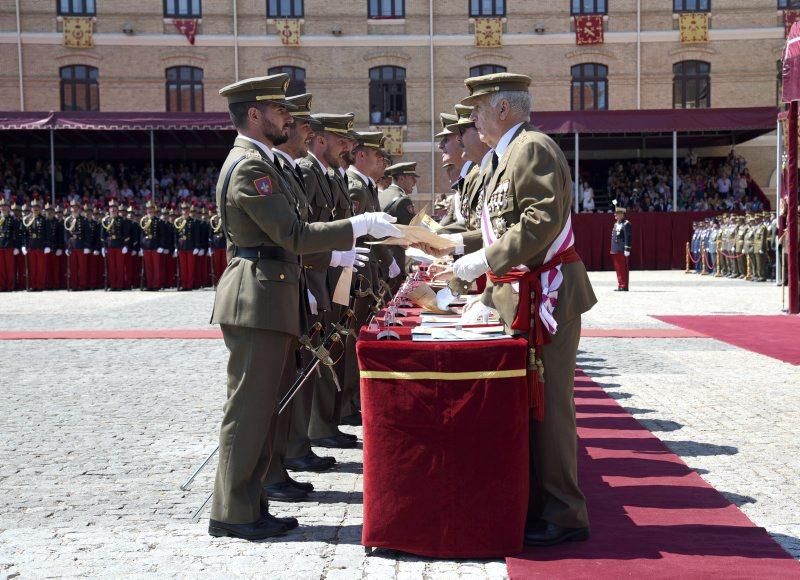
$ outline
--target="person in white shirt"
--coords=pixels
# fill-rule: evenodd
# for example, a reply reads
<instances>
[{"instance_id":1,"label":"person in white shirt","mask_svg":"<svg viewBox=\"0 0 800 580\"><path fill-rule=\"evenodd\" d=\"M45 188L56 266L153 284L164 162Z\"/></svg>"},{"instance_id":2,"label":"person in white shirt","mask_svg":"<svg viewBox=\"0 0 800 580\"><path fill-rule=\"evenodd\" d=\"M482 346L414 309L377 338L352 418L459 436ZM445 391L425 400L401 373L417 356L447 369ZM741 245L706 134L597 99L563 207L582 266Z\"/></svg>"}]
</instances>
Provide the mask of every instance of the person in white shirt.
<instances>
[{"instance_id":1,"label":"person in white shirt","mask_svg":"<svg viewBox=\"0 0 800 580\"><path fill-rule=\"evenodd\" d=\"M583 212L592 212L595 210L595 206L593 190L586 181L583 183L582 200Z\"/></svg>"}]
</instances>

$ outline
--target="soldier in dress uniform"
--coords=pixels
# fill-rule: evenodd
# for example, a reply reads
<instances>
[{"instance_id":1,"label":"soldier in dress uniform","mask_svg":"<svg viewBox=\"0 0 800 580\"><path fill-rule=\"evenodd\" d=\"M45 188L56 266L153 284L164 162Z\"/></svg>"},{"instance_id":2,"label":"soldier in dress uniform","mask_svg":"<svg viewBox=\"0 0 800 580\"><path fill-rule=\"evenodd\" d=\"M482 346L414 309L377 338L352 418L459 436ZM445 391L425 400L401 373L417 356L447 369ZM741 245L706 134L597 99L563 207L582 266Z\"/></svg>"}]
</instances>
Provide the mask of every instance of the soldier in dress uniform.
<instances>
[{"instance_id":1,"label":"soldier in dress uniform","mask_svg":"<svg viewBox=\"0 0 800 580\"><path fill-rule=\"evenodd\" d=\"M161 257L165 250L161 245L161 231L164 226L157 213L157 207L151 199L145 203L145 215L139 221L139 243L143 254L144 268L144 288L149 291L156 291L162 288L162 261Z\"/></svg>"},{"instance_id":2,"label":"soldier in dress uniform","mask_svg":"<svg viewBox=\"0 0 800 580\"><path fill-rule=\"evenodd\" d=\"M90 276L89 289L98 289L104 287L104 278L107 274L104 267L104 257L102 256L103 242L101 219L101 209L98 205L92 206L85 205L84 210L89 218L90 243L91 251L89 258L90 269L89 267Z\"/></svg>"},{"instance_id":3,"label":"soldier in dress uniform","mask_svg":"<svg viewBox=\"0 0 800 580\"><path fill-rule=\"evenodd\" d=\"M734 241L734 252L736 263L737 278L743 278L747 275L746 262L746 257L744 252L745 238L747 231L745 220L745 216L736 216L737 226Z\"/></svg>"},{"instance_id":4,"label":"soldier in dress uniform","mask_svg":"<svg viewBox=\"0 0 800 580\"><path fill-rule=\"evenodd\" d=\"M398 218L398 223L408 225L416 213L410 196L416 186L417 180L420 176L416 172L416 162L400 162L385 169L385 173L392 178L392 183L384 192L389 200L383 207L385 212Z\"/></svg>"},{"instance_id":5,"label":"soldier in dress uniform","mask_svg":"<svg viewBox=\"0 0 800 580\"><path fill-rule=\"evenodd\" d=\"M5 292L14 291L16 283L16 268L15 257L19 254L19 250L15 245L20 224L16 217L12 214L10 206L4 196L0 195L0 291Z\"/></svg>"},{"instance_id":6,"label":"soldier in dress uniform","mask_svg":"<svg viewBox=\"0 0 800 580\"><path fill-rule=\"evenodd\" d=\"M217 211L209 220L210 230L210 245L212 253L212 283L215 288L227 265L226 246L225 236L221 226L221 217Z\"/></svg>"},{"instance_id":7,"label":"soldier in dress uniform","mask_svg":"<svg viewBox=\"0 0 800 580\"><path fill-rule=\"evenodd\" d=\"M339 176L338 169L343 160L342 154L351 150L348 137L354 120L352 115L319 113L312 115L314 134L305 157L298 160L309 205L309 222L323 222L352 217L351 203L347 190ZM337 374L335 379L328 373L322 373L314 380L311 412L309 420L308 436L314 446L329 448L351 448L356 446L356 438L340 431L339 424L342 401L336 383L343 384L346 354L333 369ZM305 261L309 289L316 303L316 309L326 327L341 320L343 307L332 302L332 296L343 270L336 256L316 255ZM298 462L289 461L289 469L300 466Z\"/></svg>"},{"instance_id":8,"label":"soldier in dress uniform","mask_svg":"<svg viewBox=\"0 0 800 580\"><path fill-rule=\"evenodd\" d=\"M231 536L254 540L281 534L298 525L294 518L277 518L269 514L262 484L271 456L271 432L276 426L275 414L281 377L294 352L303 327L305 294L300 285L302 266L299 255L332 250L349 251L357 238L368 233L378 237L400 234L384 214L368 214L347 220L310 224L298 218L297 203L271 148L286 140L291 119L289 109L295 108L284 99L290 77L282 74L243 80L222 89L219 93L228 100L232 121L239 134L221 170L217 188L217 201L232 258L218 285L211 322L220 325L230 355L228 365L228 396L220 432L219 460L208 532L214 536Z\"/></svg>"},{"instance_id":9,"label":"soldier in dress uniform","mask_svg":"<svg viewBox=\"0 0 800 580\"><path fill-rule=\"evenodd\" d=\"M461 103L473 107L472 116L482 140L495 150L486 178L483 211L488 219L483 248L456 260L451 286L459 290L486 272L490 280L481 300L495 308L509 331L528 334L530 347L529 380L534 385L533 396L535 419L531 425L531 493L525 542L530 545L551 545L566 541L587 539L589 523L585 500L577 481L577 438L573 392L576 354L580 336L581 316L597 302L583 264L574 249L571 223L572 187L569 164L556 143L546 135L534 130L529 123L530 113L529 76L506 73L498 73L465 80L471 95ZM556 306L536 292L533 280L544 274L555 282L548 292L559 294ZM541 324L550 336L548 344L532 330ZM523 309L518 319L517 308Z\"/></svg>"},{"instance_id":10,"label":"soldier in dress uniform","mask_svg":"<svg viewBox=\"0 0 800 580\"><path fill-rule=\"evenodd\" d=\"M112 291L118 291L125 288L125 260L130 251L131 234L127 220L119 212L119 204L112 198L108 203L108 214L101 219L103 246L103 251L107 276L107 288Z\"/></svg>"},{"instance_id":11,"label":"soldier in dress uniform","mask_svg":"<svg viewBox=\"0 0 800 580\"><path fill-rule=\"evenodd\" d=\"M175 215L173 210L165 206L161 210L160 215L163 227L160 234L161 242L160 244L164 251L161 255L162 271L162 288L177 288L177 273L178 269L177 256L177 251L175 243L176 235L174 224Z\"/></svg>"},{"instance_id":12,"label":"soldier in dress uniform","mask_svg":"<svg viewBox=\"0 0 800 580\"><path fill-rule=\"evenodd\" d=\"M173 224L175 232L175 245L177 252L179 274L177 282L177 289L180 291L193 289L195 277L195 257L198 252L195 242L196 231L195 221L191 214L191 205L184 201L181 205L182 215L176 218Z\"/></svg>"},{"instance_id":13,"label":"soldier in dress uniform","mask_svg":"<svg viewBox=\"0 0 800 580\"><path fill-rule=\"evenodd\" d=\"M28 290L33 291L43 291L46 287L47 271L46 256L52 252L50 233L46 226L46 219L41 212L41 202L37 199L33 199L31 203L31 213L23 218L22 222L25 229L25 244L23 253L26 254L28 270Z\"/></svg>"},{"instance_id":14,"label":"soldier in dress uniform","mask_svg":"<svg viewBox=\"0 0 800 580\"><path fill-rule=\"evenodd\" d=\"M50 244L45 250L45 290L53 290L57 289L59 284L58 275L57 252L60 252L61 241L63 238L60 231L59 224L55 214L55 207L49 203L45 203L45 227L47 231L46 238L50 240Z\"/></svg>"},{"instance_id":15,"label":"soldier in dress uniform","mask_svg":"<svg viewBox=\"0 0 800 580\"><path fill-rule=\"evenodd\" d=\"M192 218L194 218L195 234L197 249L195 256L195 277L193 287L196 289L208 286L210 281L209 272L208 241L210 236L208 226L206 210L205 206L193 206Z\"/></svg>"},{"instance_id":16,"label":"soldier in dress uniform","mask_svg":"<svg viewBox=\"0 0 800 580\"><path fill-rule=\"evenodd\" d=\"M626 208L617 205L615 212L615 224L612 229L611 238L611 254L618 281L618 287L615 291L622 291L627 292L629 289L629 259L632 247L632 227L630 223L626 218Z\"/></svg>"},{"instance_id":17,"label":"soldier in dress uniform","mask_svg":"<svg viewBox=\"0 0 800 580\"><path fill-rule=\"evenodd\" d=\"M80 203L74 199L70 203L70 215L65 218L64 225L64 235L65 245L68 262L68 289L75 291L87 290L89 286L89 257L91 253L90 228L87 218L82 215L82 209Z\"/></svg>"}]
</instances>

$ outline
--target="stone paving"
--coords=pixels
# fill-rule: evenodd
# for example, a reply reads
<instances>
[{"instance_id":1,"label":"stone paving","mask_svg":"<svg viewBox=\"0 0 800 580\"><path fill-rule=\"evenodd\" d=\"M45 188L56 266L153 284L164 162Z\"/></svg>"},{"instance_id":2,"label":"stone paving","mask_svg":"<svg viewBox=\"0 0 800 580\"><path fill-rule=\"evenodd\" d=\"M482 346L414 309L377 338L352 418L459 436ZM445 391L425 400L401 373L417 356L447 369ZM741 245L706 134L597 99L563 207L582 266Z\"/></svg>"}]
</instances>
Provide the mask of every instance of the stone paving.
<instances>
[{"instance_id":1,"label":"stone paving","mask_svg":"<svg viewBox=\"0 0 800 580\"><path fill-rule=\"evenodd\" d=\"M319 490L316 503L275 505L277 514L298 516L302 528L274 541L255 543L210 538L206 533L207 510L196 523L189 518L211 490L214 461L185 493L178 487L215 444L222 402L226 351L218 340L54 340L0 342L0 374L4 383L0 419L0 577L94 576L258 576L274 578L336 578L505 577L503 561L438 561L388 553L367 558L359 543L362 510L360 450L336 451L338 469L309 478ZM800 559L800 405L796 391L800 382L800 368L709 339L584 339L578 363L637 418L796 557ZM214 293L201 291L190 293L20 293L3 295L0 329L206 328ZM678 272L634 272L631 293L614 293L613 273L591 274L600 303L585 319L586 327L633 328L665 326L649 314L779 313L781 296L775 286L696 277Z\"/></svg>"}]
</instances>

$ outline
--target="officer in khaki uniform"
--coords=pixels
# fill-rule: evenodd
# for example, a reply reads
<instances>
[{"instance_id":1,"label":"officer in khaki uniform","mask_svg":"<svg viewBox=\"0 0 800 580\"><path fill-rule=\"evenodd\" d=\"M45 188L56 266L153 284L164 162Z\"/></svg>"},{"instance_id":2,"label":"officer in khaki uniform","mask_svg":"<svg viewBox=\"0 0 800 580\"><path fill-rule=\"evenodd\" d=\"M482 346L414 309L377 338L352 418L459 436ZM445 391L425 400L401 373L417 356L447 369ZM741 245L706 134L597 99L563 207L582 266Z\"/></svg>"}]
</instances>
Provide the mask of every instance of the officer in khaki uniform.
<instances>
[{"instance_id":1,"label":"officer in khaki uniform","mask_svg":"<svg viewBox=\"0 0 800 580\"><path fill-rule=\"evenodd\" d=\"M539 267L552 274L559 268L564 279L557 289L558 302L549 320L542 317L542 322L554 327L548 343L539 350L544 371L543 420L531 422L531 492L525 541L530 545L551 545L570 540L582 540L588 537L588 517L584 498L577 481L577 439L573 393L575 364L581 326L581 315L593 306L596 300L584 266L574 251L571 223L572 185L568 163L555 142L546 135L534 130L529 123L530 99L528 91L531 79L523 75L500 73L465 80L471 95L461 103L473 106L472 116L482 140L496 150L486 177L482 210L492 223L482 249L464 256L453 264L456 278L469 282L486 272L497 281L488 285L482 297L483 303L496 309L505 325L510 328L516 316L521 293ZM539 312L539 303L530 309Z\"/></svg>"},{"instance_id":2,"label":"officer in khaki uniform","mask_svg":"<svg viewBox=\"0 0 800 580\"><path fill-rule=\"evenodd\" d=\"M270 148L285 141L292 121L289 111L293 106L284 99L289 77L282 74L243 80L219 90L228 101L232 120L239 133L221 171L217 187L217 202L232 259L219 282L211 322L220 325L229 354L227 399L220 431L220 451L208 532L214 536L231 536L254 540L281 534L298 524L293 518L278 519L268 513L262 482L269 465L280 379L293 353L292 347L302 331L301 254L333 250L350 251L356 238L368 233L378 237L399 234L384 214L368 214L360 219L343 220L324 224L310 224L301 220L291 191Z\"/></svg>"}]
</instances>

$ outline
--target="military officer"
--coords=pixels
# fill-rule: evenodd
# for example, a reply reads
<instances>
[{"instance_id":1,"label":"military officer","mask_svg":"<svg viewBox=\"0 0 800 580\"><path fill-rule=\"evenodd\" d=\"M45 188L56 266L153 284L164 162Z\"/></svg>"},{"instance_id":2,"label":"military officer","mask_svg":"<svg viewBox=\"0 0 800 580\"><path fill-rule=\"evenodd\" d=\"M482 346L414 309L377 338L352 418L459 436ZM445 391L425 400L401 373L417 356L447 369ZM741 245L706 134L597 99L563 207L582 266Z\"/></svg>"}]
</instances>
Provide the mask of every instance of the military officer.
<instances>
[{"instance_id":1,"label":"military officer","mask_svg":"<svg viewBox=\"0 0 800 580\"><path fill-rule=\"evenodd\" d=\"M353 248L355 239L367 234L378 237L400 234L385 214L375 213L324 224L310 224L300 219L291 189L276 162L272 148L286 141L293 106L284 99L290 78L283 74L241 80L219 91L228 100L230 114L238 135L221 171L216 194L223 227L232 258L218 284L211 322L220 325L229 354L228 371L228 396L220 431L219 459L208 532L214 536L231 536L254 540L275 536L298 525L293 518L276 518L268 512L262 481L270 462L272 431L276 426L275 414L281 377L302 329L300 255L331 250L347 251Z\"/></svg>"},{"instance_id":2,"label":"military officer","mask_svg":"<svg viewBox=\"0 0 800 580\"><path fill-rule=\"evenodd\" d=\"M416 171L416 162L400 162L385 169L385 173L392 178L392 183L384 192L384 199L390 200L382 206L386 212L397 217L399 224L408 225L416 213L411 197L419 177Z\"/></svg>"},{"instance_id":3,"label":"military officer","mask_svg":"<svg viewBox=\"0 0 800 580\"><path fill-rule=\"evenodd\" d=\"M46 219L41 212L41 202L37 199L33 199L31 203L31 213L23 218L22 223L25 229L25 244L23 251L27 258L29 291L41 291L45 289L47 276L46 261L46 256L51 253L53 241L48 230Z\"/></svg>"},{"instance_id":4,"label":"military officer","mask_svg":"<svg viewBox=\"0 0 800 580\"><path fill-rule=\"evenodd\" d=\"M616 291L628 292L629 288L629 259L632 247L632 227L626 216L626 208L617 205L615 212L615 224L612 229L611 246L611 254L618 281L618 287ZM698 258L700 254L698 251Z\"/></svg>"},{"instance_id":5,"label":"military officer","mask_svg":"<svg viewBox=\"0 0 800 580\"><path fill-rule=\"evenodd\" d=\"M161 245L161 231L163 224L157 213L157 208L153 200L148 200L145 204L146 215L139 220L139 241L143 254L145 283L144 284L145 290L156 291L162 287L161 256L165 250Z\"/></svg>"},{"instance_id":6,"label":"military officer","mask_svg":"<svg viewBox=\"0 0 800 580\"><path fill-rule=\"evenodd\" d=\"M15 242L17 238L20 225L17 219L11 212L9 204L3 195L0 195L0 291L6 292L15 290L16 276L16 271L15 256L19 253L19 249L15 247Z\"/></svg>"},{"instance_id":7,"label":"military officer","mask_svg":"<svg viewBox=\"0 0 800 580\"><path fill-rule=\"evenodd\" d=\"M106 264L108 290L117 291L124 289L125 275L125 259L130 250L131 233L127 221L119 213L119 206L113 198L108 204L109 213L101 219L103 244L103 252Z\"/></svg>"},{"instance_id":8,"label":"military officer","mask_svg":"<svg viewBox=\"0 0 800 580\"><path fill-rule=\"evenodd\" d=\"M577 481L577 440L573 391L576 354L580 335L581 315L597 302L583 264L574 249L571 223L572 189L569 164L555 142L546 135L534 130L529 123L531 98L528 91L531 79L524 75L500 73L466 79L465 83L471 94L461 104L475 107L471 114L482 140L495 150L486 178L482 212L488 217L483 248L455 261L453 287L460 289L486 272L490 279L481 301L495 308L508 329L528 335L530 348L529 380L533 385L534 420L531 431L531 493L525 542L531 545L549 545L588 538L589 526L585 500ZM549 296L559 294L556 307L537 291L532 279L543 274L557 283L543 291ZM542 328L550 335L547 343L533 329Z\"/></svg>"},{"instance_id":9,"label":"military officer","mask_svg":"<svg viewBox=\"0 0 800 580\"><path fill-rule=\"evenodd\" d=\"M177 290L182 291L193 289L195 282L195 268L196 262L195 257L198 252L196 241L197 230L192 213L192 206L187 202L183 202L180 207L182 214L174 220L175 244L178 254L178 271Z\"/></svg>"}]
</instances>

